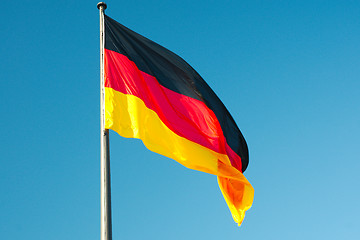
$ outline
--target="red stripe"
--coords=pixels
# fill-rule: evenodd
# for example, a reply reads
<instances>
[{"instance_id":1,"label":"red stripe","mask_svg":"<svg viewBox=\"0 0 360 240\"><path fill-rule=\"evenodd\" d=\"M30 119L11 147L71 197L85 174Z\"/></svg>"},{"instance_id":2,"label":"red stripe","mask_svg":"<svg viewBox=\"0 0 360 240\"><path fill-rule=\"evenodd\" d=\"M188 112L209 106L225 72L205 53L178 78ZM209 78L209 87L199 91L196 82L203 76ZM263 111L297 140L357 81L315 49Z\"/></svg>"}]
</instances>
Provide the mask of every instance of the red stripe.
<instances>
[{"instance_id":1,"label":"red stripe","mask_svg":"<svg viewBox=\"0 0 360 240\"><path fill-rule=\"evenodd\" d=\"M219 153L228 155L232 165L241 171L241 159L227 144L220 125L214 113L203 102L175 92L164 87L152 76L139 70L134 62L130 61L125 55L109 50L105 49L105 86L125 94L133 95L143 100L147 107L157 113L162 122L170 129L178 135L201 145Z\"/></svg>"}]
</instances>

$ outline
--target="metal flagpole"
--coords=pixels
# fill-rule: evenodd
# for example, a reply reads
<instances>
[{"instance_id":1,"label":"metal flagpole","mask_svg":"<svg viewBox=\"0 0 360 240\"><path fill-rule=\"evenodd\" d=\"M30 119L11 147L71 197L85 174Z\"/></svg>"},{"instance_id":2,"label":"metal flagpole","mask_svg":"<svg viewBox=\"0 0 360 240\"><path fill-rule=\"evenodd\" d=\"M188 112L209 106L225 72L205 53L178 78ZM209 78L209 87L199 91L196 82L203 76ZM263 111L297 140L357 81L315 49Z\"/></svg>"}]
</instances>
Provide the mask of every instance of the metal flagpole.
<instances>
[{"instance_id":1,"label":"metal flagpole","mask_svg":"<svg viewBox=\"0 0 360 240\"><path fill-rule=\"evenodd\" d=\"M97 5L100 15L100 112L101 120L100 118L101 126L101 184L101 227L100 231L101 240L112 240L112 234L111 211L111 196L110 173L110 166L109 143L109 130L105 128L105 100L104 77L104 39L105 35L104 30L104 11L108 6L103 2L99 2Z\"/></svg>"}]
</instances>

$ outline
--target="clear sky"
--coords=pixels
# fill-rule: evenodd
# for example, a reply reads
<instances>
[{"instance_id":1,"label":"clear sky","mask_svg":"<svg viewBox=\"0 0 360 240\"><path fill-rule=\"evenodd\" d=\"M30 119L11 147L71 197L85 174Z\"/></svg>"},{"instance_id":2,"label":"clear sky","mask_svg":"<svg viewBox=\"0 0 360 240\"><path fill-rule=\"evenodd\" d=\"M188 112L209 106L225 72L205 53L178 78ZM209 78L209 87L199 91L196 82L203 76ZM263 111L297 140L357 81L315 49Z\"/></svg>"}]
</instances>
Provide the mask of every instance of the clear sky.
<instances>
[{"instance_id":1,"label":"clear sky","mask_svg":"<svg viewBox=\"0 0 360 240\"><path fill-rule=\"evenodd\" d=\"M124 139L112 131L110 137L112 173L113 239L153 239L160 240L207 239L211 240L266 239L274 240L321 239L359 239L360 189L360 2L354 0L342 1L326 0L273 1L147 0L115 1L108 0L106 14L128 27L170 49L182 57L197 70L219 96L232 114L248 143L250 154L250 163L245 175L255 188L255 200L241 227L237 227L219 190L215 176L187 169L174 161L147 150L140 140ZM0 50L2 57L0 68L1 99L0 218L1 239L55 239L99 239L100 234L99 51L99 21L97 1L24 1L4 1L0 18L1 39Z\"/></svg>"}]
</instances>

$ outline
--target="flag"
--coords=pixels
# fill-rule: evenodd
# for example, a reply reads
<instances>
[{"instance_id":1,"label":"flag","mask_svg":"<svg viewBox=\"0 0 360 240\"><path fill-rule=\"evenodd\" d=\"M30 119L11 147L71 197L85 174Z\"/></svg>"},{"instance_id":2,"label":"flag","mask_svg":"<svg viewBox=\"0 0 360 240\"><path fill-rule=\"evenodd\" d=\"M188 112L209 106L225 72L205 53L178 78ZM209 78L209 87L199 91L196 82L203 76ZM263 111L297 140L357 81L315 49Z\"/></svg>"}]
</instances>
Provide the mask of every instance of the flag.
<instances>
[{"instance_id":1,"label":"flag","mask_svg":"<svg viewBox=\"0 0 360 240\"><path fill-rule=\"evenodd\" d=\"M218 183L235 221L240 225L246 212L251 206L253 200L254 190L243 174L248 165L248 149L244 138L232 117L224 105L208 85L195 70L180 57L165 48L127 28L109 17L105 15L104 81L105 87L105 128L113 130L123 137L141 139L146 147L150 150L173 159L188 168L216 175L218 179Z\"/></svg>"}]
</instances>

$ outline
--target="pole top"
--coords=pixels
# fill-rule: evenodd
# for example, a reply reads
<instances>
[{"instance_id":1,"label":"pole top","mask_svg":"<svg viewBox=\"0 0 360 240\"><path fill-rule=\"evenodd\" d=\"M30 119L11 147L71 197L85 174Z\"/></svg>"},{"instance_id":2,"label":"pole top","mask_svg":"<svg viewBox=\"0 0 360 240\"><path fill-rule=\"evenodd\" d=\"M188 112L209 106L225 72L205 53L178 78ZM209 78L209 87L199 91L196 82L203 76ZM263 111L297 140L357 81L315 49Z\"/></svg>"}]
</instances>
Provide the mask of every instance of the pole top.
<instances>
[{"instance_id":1,"label":"pole top","mask_svg":"<svg viewBox=\"0 0 360 240\"><path fill-rule=\"evenodd\" d=\"M100 11L101 6L102 7L104 11L107 7L107 4L104 2L99 2L97 5L97 7Z\"/></svg>"}]
</instances>

